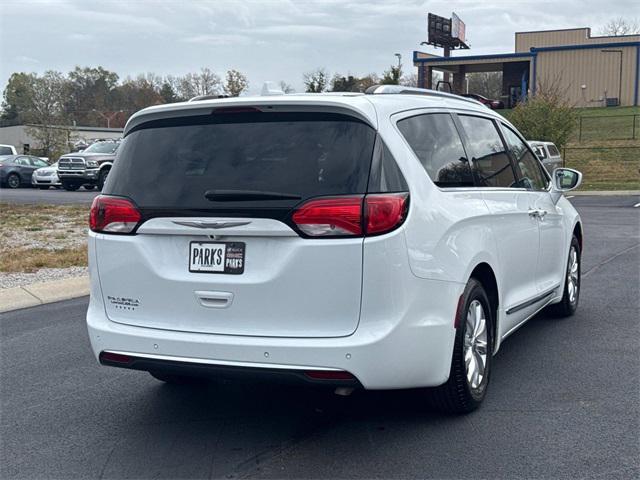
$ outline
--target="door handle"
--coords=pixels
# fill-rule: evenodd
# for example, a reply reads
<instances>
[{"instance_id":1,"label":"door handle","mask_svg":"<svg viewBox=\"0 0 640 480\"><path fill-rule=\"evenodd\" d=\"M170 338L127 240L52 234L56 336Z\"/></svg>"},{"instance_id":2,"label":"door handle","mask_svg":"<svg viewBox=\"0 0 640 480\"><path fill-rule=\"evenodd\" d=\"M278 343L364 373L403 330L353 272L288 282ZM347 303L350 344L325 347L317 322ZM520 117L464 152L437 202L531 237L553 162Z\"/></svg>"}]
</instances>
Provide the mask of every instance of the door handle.
<instances>
[{"instance_id":1,"label":"door handle","mask_svg":"<svg viewBox=\"0 0 640 480\"><path fill-rule=\"evenodd\" d=\"M540 209L529 209L528 212L529 216L534 217L540 218L541 220L545 218L543 217L548 213L546 210Z\"/></svg>"},{"instance_id":2,"label":"door handle","mask_svg":"<svg viewBox=\"0 0 640 480\"><path fill-rule=\"evenodd\" d=\"M201 305L208 308L226 308L230 306L233 300L233 293L229 292L211 291L194 291L195 295Z\"/></svg>"}]
</instances>

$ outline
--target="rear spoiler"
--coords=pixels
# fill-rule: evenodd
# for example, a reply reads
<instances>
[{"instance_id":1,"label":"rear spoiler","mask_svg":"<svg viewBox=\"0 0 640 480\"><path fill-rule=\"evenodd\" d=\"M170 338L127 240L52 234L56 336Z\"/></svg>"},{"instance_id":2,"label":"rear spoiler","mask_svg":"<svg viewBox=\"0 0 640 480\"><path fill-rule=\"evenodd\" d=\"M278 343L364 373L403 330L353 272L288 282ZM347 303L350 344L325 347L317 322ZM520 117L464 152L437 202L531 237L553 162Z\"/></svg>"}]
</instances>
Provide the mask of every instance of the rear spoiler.
<instances>
[{"instance_id":1,"label":"rear spoiler","mask_svg":"<svg viewBox=\"0 0 640 480\"><path fill-rule=\"evenodd\" d=\"M374 106L362 96L353 98L363 99L361 101L351 102L340 101L340 97L330 96L317 96L311 97L281 95L283 96L249 97L241 100L237 98L205 100L179 103L150 107L135 113L128 121L124 129L123 137L127 136L134 128L151 121L183 117L211 115L215 110L235 108L241 109L250 108L266 112L314 112L337 113L354 117L362 121L377 130L377 118ZM352 104L358 102L357 106Z\"/></svg>"}]
</instances>

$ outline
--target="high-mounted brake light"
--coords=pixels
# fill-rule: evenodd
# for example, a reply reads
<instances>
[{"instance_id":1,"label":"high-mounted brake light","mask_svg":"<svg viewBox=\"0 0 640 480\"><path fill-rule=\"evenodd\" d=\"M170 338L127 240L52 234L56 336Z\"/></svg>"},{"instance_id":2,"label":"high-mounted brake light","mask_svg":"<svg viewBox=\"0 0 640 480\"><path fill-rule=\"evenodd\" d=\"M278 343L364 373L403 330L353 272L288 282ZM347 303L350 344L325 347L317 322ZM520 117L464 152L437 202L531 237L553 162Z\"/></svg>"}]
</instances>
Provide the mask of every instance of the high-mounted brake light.
<instances>
[{"instance_id":1,"label":"high-mounted brake light","mask_svg":"<svg viewBox=\"0 0 640 480\"><path fill-rule=\"evenodd\" d=\"M392 193L390 194L374 194L319 198L309 200L294 212L292 219L300 231L311 237L323 237L377 235L389 232L401 225L407 213L409 193Z\"/></svg>"},{"instance_id":2,"label":"high-mounted brake light","mask_svg":"<svg viewBox=\"0 0 640 480\"><path fill-rule=\"evenodd\" d=\"M220 107L213 110L212 114L221 114L242 113L252 113L261 112L261 110L255 107L245 106L241 106L239 107Z\"/></svg>"},{"instance_id":3,"label":"high-mounted brake light","mask_svg":"<svg viewBox=\"0 0 640 480\"><path fill-rule=\"evenodd\" d=\"M129 200L125 198L99 195L93 201L90 213L90 229L95 232L106 233L117 233L124 234L131 233L136 227L141 219L141 214L135 205Z\"/></svg>"}]
</instances>

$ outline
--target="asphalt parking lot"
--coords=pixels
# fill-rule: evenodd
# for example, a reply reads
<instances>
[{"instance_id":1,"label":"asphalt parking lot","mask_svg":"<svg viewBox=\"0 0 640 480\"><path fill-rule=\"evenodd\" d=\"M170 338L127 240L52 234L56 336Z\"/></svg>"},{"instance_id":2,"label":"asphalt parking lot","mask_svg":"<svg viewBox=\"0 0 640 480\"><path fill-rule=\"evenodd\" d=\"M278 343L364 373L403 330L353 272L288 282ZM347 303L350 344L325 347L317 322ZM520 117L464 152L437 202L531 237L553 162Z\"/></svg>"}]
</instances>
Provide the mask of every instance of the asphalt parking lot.
<instances>
[{"instance_id":1,"label":"asphalt parking lot","mask_svg":"<svg viewBox=\"0 0 640 480\"><path fill-rule=\"evenodd\" d=\"M202 387L176 387L164 385L144 373L97 366L90 349L83 319L88 299L84 298L0 315L1 373L0 478L13 478L479 478L638 478L640 474L640 210L638 197L573 197L586 225L581 304L576 316L562 320L539 315L506 341L496 357L489 394L481 410L463 417L448 416L426 409L417 392L361 392L345 399L311 390L260 385L214 384Z\"/></svg>"},{"instance_id":2,"label":"asphalt parking lot","mask_svg":"<svg viewBox=\"0 0 640 480\"><path fill-rule=\"evenodd\" d=\"M73 204L91 204L93 198L101 192L96 190L88 191L83 188L74 192L69 192L62 189L57 189L51 188L44 190L29 188L22 188L14 189L2 188L0 191L0 202L4 202L18 204L52 204L56 205Z\"/></svg>"}]
</instances>

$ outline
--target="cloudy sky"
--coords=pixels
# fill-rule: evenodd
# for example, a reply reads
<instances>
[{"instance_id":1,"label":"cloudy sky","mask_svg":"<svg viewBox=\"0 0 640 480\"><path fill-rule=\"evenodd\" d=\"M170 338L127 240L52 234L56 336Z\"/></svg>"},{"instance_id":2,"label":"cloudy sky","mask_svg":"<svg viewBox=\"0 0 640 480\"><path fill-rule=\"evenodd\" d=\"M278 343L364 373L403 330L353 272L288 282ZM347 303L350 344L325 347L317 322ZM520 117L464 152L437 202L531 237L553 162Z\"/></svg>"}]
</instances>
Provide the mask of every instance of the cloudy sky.
<instances>
[{"instance_id":1,"label":"cloudy sky","mask_svg":"<svg viewBox=\"0 0 640 480\"><path fill-rule=\"evenodd\" d=\"M419 46L426 37L426 15L430 12L449 17L453 9L465 22L472 49L455 55L513 52L515 31L591 26L594 34L612 17L639 16L637 0L535 1L502 0L444 1L383 0L370 2L345 0L133 0L0 0L0 85L3 89L11 72L22 71L42 72L49 69L68 71L76 65L105 67L118 73L121 78L147 72L178 75L208 67L222 75L229 68L239 69L248 76L252 92L258 92L264 81L288 81L297 91L302 91L302 73L322 66L330 72L361 74L380 72L396 61L393 54L401 52L405 70L412 69L411 56L414 49L438 53L433 49Z\"/></svg>"}]
</instances>

